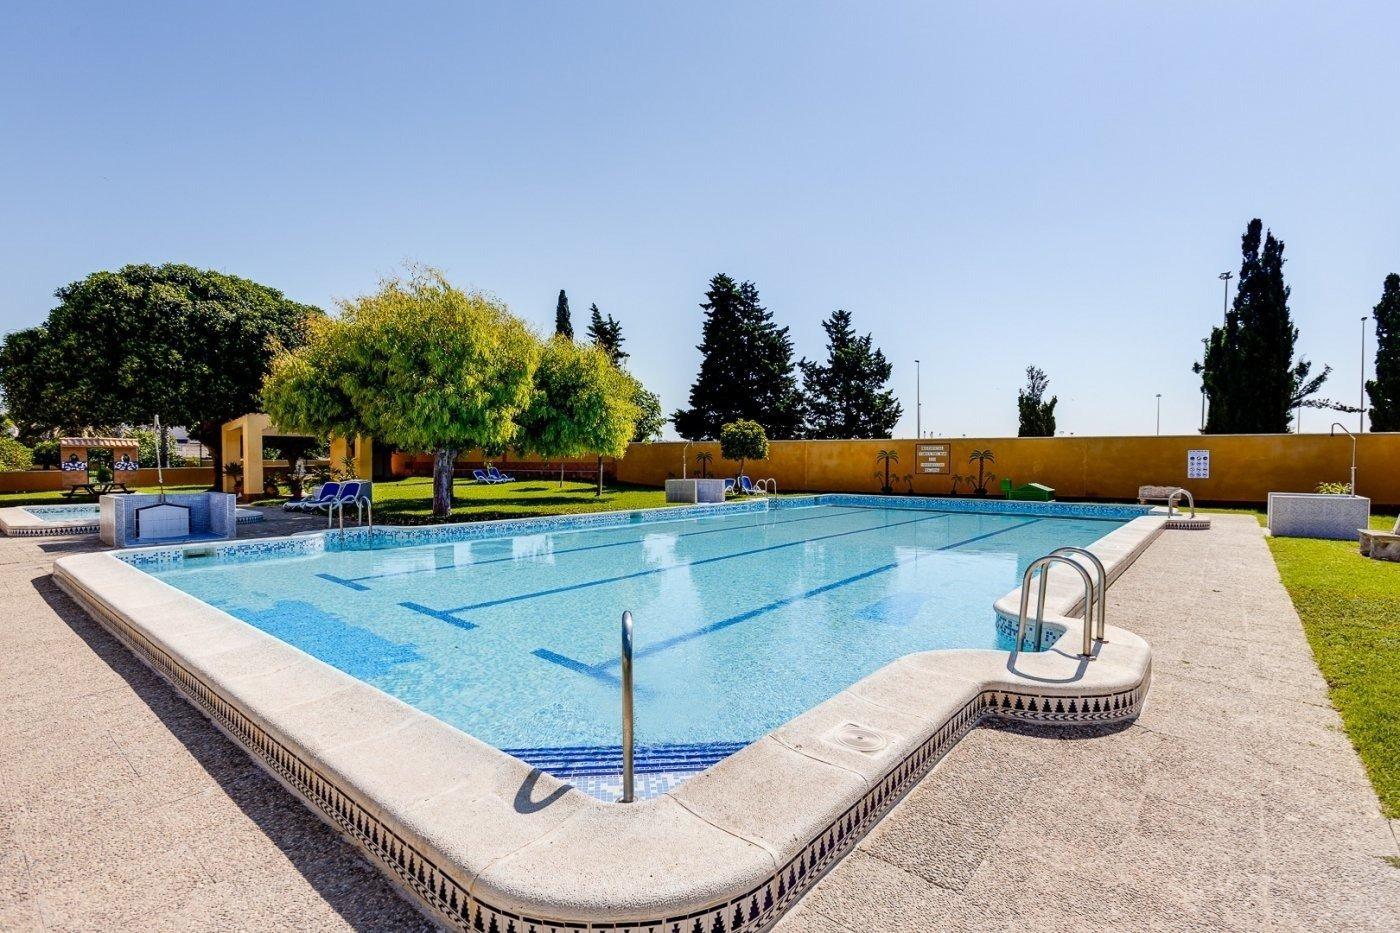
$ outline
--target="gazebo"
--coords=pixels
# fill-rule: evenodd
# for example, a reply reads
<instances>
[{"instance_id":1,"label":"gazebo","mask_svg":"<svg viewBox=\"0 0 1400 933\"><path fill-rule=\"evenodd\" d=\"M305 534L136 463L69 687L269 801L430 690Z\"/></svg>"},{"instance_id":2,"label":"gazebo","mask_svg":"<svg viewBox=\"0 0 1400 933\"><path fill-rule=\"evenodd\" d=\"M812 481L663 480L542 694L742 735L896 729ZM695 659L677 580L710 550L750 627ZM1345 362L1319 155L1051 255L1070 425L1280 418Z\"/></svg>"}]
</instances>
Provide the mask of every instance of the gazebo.
<instances>
[{"instance_id":1,"label":"gazebo","mask_svg":"<svg viewBox=\"0 0 1400 933\"><path fill-rule=\"evenodd\" d=\"M130 492L124 479L139 468L139 442L133 438L103 437L66 437L60 439L61 483L70 499L77 491L84 491L95 496L117 489L123 492ZM93 483L89 470L90 450L111 450L113 471L112 480L104 483Z\"/></svg>"}]
</instances>

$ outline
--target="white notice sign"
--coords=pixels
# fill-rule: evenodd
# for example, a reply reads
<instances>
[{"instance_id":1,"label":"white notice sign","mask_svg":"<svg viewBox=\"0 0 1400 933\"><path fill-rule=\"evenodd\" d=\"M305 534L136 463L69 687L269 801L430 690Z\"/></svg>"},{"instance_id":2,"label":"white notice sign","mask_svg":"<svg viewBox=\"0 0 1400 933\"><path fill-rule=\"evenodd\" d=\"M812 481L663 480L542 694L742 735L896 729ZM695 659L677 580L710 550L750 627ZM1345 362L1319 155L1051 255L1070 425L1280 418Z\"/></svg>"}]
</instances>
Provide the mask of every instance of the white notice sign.
<instances>
[{"instance_id":1,"label":"white notice sign","mask_svg":"<svg viewBox=\"0 0 1400 933\"><path fill-rule=\"evenodd\" d=\"M1208 479L1210 475L1210 451L1205 449L1188 450L1187 467L1187 479Z\"/></svg>"}]
</instances>

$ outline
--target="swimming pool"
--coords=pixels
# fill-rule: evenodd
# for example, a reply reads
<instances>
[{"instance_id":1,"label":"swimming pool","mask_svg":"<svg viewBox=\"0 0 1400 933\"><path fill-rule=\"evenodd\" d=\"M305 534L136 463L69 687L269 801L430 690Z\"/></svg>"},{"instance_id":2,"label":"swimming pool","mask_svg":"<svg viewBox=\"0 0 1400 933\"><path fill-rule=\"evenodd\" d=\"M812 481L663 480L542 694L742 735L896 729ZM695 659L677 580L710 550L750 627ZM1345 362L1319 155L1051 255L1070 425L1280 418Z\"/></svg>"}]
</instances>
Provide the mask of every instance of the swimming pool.
<instances>
[{"instance_id":1,"label":"swimming pool","mask_svg":"<svg viewBox=\"0 0 1400 933\"><path fill-rule=\"evenodd\" d=\"M755 933L764 930L973 729L990 720L1069 728L1129 722L1139 714L1151 680L1151 646L1113 623L1083 656L1082 583L1064 566L1048 573L1046 625L1064 636L1044 651L996 651L993 630L1016 624L1017 568L1054 545L1089 540L1112 582L1161 534L1167 519L1142 507L933 499L838 494L616 513L412 528L349 529L265 539L71 554L53 564L56 584L441 924L461 930L671 930ZM635 803L617 803L618 613L624 605L637 613L637 727L643 743Z\"/></svg>"},{"instance_id":2,"label":"swimming pool","mask_svg":"<svg viewBox=\"0 0 1400 933\"><path fill-rule=\"evenodd\" d=\"M1126 523L1119 520L818 505L807 507L379 550L343 550L230 564L186 558L184 565L153 571L158 578L430 714L564 778L617 773L620 615L627 608L635 617L636 732L641 770L680 777L724 757L898 657L935 648L998 648L991 603L1017 585L1028 562L1061 545L1087 545Z\"/></svg>"}]
</instances>

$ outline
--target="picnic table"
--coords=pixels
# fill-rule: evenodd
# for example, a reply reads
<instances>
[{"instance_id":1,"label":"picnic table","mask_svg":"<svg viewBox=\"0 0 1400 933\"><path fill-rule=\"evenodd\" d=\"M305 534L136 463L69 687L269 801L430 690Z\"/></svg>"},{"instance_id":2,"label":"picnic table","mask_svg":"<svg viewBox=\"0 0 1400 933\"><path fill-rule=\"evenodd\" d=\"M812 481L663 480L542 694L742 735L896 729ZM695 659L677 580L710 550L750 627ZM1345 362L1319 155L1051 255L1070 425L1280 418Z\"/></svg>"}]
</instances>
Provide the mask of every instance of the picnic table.
<instances>
[{"instance_id":1,"label":"picnic table","mask_svg":"<svg viewBox=\"0 0 1400 933\"><path fill-rule=\"evenodd\" d=\"M123 482L115 481L99 483L92 482L78 484L68 487L63 496L70 499L76 494L81 491L96 498L102 495L117 492L125 494L130 494L134 492Z\"/></svg>"}]
</instances>

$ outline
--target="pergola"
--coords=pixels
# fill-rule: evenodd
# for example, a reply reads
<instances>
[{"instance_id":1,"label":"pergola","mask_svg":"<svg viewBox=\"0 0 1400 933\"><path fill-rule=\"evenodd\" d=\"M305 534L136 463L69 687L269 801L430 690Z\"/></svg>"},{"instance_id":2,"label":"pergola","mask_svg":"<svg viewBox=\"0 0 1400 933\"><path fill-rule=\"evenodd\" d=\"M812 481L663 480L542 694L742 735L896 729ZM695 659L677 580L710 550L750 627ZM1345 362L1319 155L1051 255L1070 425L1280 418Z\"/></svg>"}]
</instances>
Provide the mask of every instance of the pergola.
<instances>
[{"instance_id":1,"label":"pergola","mask_svg":"<svg viewBox=\"0 0 1400 933\"><path fill-rule=\"evenodd\" d=\"M133 472L139 468L139 442L133 438L105 437L66 437L59 440L60 451L61 479L63 487L70 489L74 487L90 487L89 462L91 449L103 449L112 451L114 479L127 472Z\"/></svg>"},{"instance_id":2,"label":"pergola","mask_svg":"<svg viewBox=\"0 0 1400 933\"><path fill-rule=\"evenodd\" d=\"M268 415L256 411L225 423L222 427L223 459L225 463L236 462L243 467L243 497L247 498L261 493L264 481L264 462L262 453L265 446L279 446L288 439L313 440L312 436L301 432L284 431L272 423ZM352 442L345 438L333 437L330 441L329 460L337 468L352 452L356 475L365 478L371 477L373 444L370 438L359 436ZM223 480L224 492L235 491L235 478L225 473Z\"/></svg>"}]
</instances>

